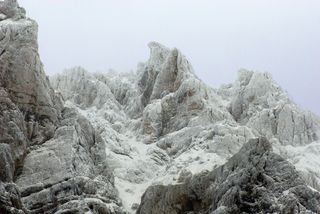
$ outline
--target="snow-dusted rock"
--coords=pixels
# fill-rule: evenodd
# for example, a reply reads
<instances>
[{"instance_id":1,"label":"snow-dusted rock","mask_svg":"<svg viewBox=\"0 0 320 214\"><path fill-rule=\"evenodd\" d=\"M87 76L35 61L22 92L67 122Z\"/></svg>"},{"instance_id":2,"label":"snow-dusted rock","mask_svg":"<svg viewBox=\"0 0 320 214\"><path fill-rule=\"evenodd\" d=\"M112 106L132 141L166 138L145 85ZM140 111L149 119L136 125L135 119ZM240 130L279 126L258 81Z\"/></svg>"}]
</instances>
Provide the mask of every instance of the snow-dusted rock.
<instances>
[{"instance_id":1,"label":"snow-dusted rock","mask_svg":"<svg viewBox=\"0 0 320 214\"><path fill-rule=\"evenodd\" d=\"M90 73L80 67L72 68L50 78L50 84L45 74L38 54L37 39L37 23L24 17L24 11L17 5L11 7L13 15L2 8L0 3L0 71L0 213L112 213L135 212L141 203L140 198L148 187L138 212L143 213L161 213L193 209L195 211L214 208L213 213L226 213L237 209L280 211L285 209L318 211L317 203L318 193L307 187L304 182L320 191L319 154L320 120L318 116L302 110L290 100L287 94L274 82L269 74L241 70L235 83L216 89L210 88L198 78L186 57L176 48L170 49L156 42L149 43L150 56L147 62L139 64L136 72L125 73L107 72ZM174 206L158 207L170 199ZM253 140L263 135L270 143L263 139ZM278 156L270 151L271 144ZM171 190L162 185L173 185ZM301 176L296 172L291 164L297 168ZM196 192L201 201L193 197ZM158 205L151 200L157 198ZM290 163L283 160L280 156L287 159ZM237 206L230 206L234 201ZM208 183L214 185L210 189Z\"/></svg>"},{"instance_id":2,"label":"snow-dusted rock","mask_svg":"<svg viewBox=\"0 0 320 214\"><path fill-rule=\"evenodd\" d=\"M303 145L308 144L318 139L320 127L319 118L312 113L299 109L289 98L286 92L283 91L280 86L276 84L268 73L256 73L249 71L243 70L239 72L239 78L231 87L220 89L220 94L231 97L230 105L229 109L235 120L250 127L259 131L259 134L266 136L270 139L274 137L278 139L283 145Z\"/></svg>"},{"instance_id":3,"label":"snow-dusted rock","mask_svg":"<svg viewBox=\"0 0 320 214\"><path fill-rule=\"evenodd\" d=\"M14 182L20 174L24 164L24 160L28 151L28 146L37 144L41 144L52 137L59 120L62 104L54 93L45 74L37 52L38 48L37 41L37 26L36 22L24 18L22 9L18 7L16 1L5 1L0 3L0 13L5 14L5 20L0 20L0 106L1 110L0 117L0 170L1 168L0 184L6 191L0 191L0 213L20 213L25 211L23 204L20 201L20 193L18 187L10 183L1 183L2 182Z\"/></svg>"},{"instance_id":4,"label":"snow-dusted rock","mask_svg":"<svg viewBox=\"0 0 320 214\"><path fill-rule=\"evenodd\" d=\"M211 172L202 173L186 180L181 184L165 186L158 185L149 187L142 197L142 201L137 213L165 213L169 214L178 213L277 213L320 213L320 193L308 187L293 166L278 155L272 153L272 148L270 143L264 138L251 140L236 154L225 164L216 169Z\"/></svg>"},{"instance_id":5,"label":"snow-dusted rock","mask_svg":"<svg viewBox=\"0 0 320 214\"><path fill-rule=\"evenodd\" d=\"M241 70L239 76L235 83L224 86L217 90L210 88L197 78L189 62L177 49L169 49L155 42L148 44L151 50L149 60L145 63L140 63L136 73L119 74L114 72L96 73L83 75L77 68L52 77L51 81L55 89L60 92L70 106L78 109L80 113L90 120L94 127L106 143L107 160L115 175L115 185L124 204L124 208L132 213L139 202L139 198L146 188L151 185L162 184L175 184L188 180L190 176L205 170L211 170L226 162L230 158L249 140L263 135L272 142L275 152L286 158L298 168L307 184L315 188L319 188L319 173L317 167L319 163L317 159L309 159L307 155L298 155L300 146L319 145L315 142L319 133L319 120L317 116L299 109L289 98L287 94L274 82L269 74ZM84 105L85 98L80 102L76 102L76 98L80 92L84 94L90 91L108 91L108 97L102 99L101 106L94 104ZM310 168L303 164L308 161ZM81 77L82 81L72 81ZM307 154L311 153L307 148Z\"/></svg>"},{"instance_id":6,"label":"snow-dusted rock","mask_svg":"<svg viewBox=\"0 0 320 214\"><path fill-rule=\"evenodd\" d=\"M0 21L2 20L11 18L12 19L16 19L25 18L25 12L24 8L19 7L17 0L2 0L4 1L0 1Z\"/></svg>"},{"instance_id":7,"label":"snow-dusted rock","mask_svg":"<svg viewBox=\"0 0 320 214\"><path fill-rule=\"evenodd\" d=\"M19 107L25 111L33 114L38 117L45 116L53 122L57 122L58 118L57 106L55 106L55 96L49 84L49 82L44 72L43 67L38 54L37 35L37 25L34 21L27 19L20 19L16 21L9 19L0 22L0 28L1 56L0 60L1 70L1 77L0 85L6 88L11 99L18 104Z\"/></svg>"},{"instance_id":8,"label":"snow-dusted rock","mask_svg":"<svg viewBox=\"0 0 320 214\"><path fill-rule=\"evenodd\" d=\"M108 166L105 150L105 143L87 119L82 116L74 109L65 108L61 95L55 93L46 77L38 54L37 35L37 23L16 13L14 17L7 13L8 17L0 22L0 171L0 213L53 213L78 212L123 213L117 191L114 186L113 170ZM79 102L87 104L92 100L84 95ZM99 96L106 99L110 97L104 95L109 91L103 92ZM0 7L10 1L1 2Z\"/></svg>"},{"instance_id":9,"label":"snow-dusted rock","mask_svg":"<svg viewBox=\"0 0 320 214\"><path fill-rule=\"evenodd\" d=\"M111 208L106 209L107 204L112 205L113 209L117 209L120 214L119 202L117 198L117 191L114 187L114 179L113 174L106 161L105 145L100 136L96 134L90 123L83 117L78 115L76 111L72 109L64 109L62 116L61 125L55 132L54 137L37 148L34 148L27 156L25 160L23 169L15 182L21 188L22 200L26 207L33 213L52 212L58 209L60 213L71 209L80 211L99 210L102 206L106 213L110 212ZM94 208L89 208L94 204Z\"/></svg>"}]
</instances>

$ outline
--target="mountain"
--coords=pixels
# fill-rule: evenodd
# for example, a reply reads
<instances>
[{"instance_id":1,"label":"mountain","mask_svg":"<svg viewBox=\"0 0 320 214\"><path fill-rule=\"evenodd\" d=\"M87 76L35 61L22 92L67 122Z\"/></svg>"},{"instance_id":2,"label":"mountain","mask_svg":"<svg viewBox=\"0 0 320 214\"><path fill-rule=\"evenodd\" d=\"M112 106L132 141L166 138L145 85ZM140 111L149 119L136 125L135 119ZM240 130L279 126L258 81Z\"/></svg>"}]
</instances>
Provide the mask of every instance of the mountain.
<instances>
[{"instance_id":1,"label":"mountain","mask_svg":"<svg viewBox=\"0 0 320 214\"><path fill-rule=\"evenodd\" d=\"M149 43L150 56L146 63L139 63L135 72L127 73L107 72L91 73L80 67L71 68L49 78L45 74L38 52L36 22L25 17L24 9L12 1L0 2L0 141L0 213L195 213L320 213L320 118L314 114L299 108L269 74L242 70L234 83L215 89L208 86L199 79L186 57L176 48L170 49L156 42Z\"/></svg>"},{"instance_id":2,"label":"mountain","mask_svg":"<svg viewBox=\"0 0 320 214\"><path fill-rule=\"evenodd\" d=\"M55 93L44 73L43 66L39 58L37 40L37 25L35 21L26 18L22 15L15 15L0 21L0 42L1 46L0 67L0 160L0 213L74 213L76 209L82 213L92 210L102 213L123 213L120 207L121 203L114 185L114 177L105 158L105 143L86 118L80 115L76 110L65 107L60 95ZM24 11L17 6L12 11Z\"/></svg>"},{"instance_id":3,"label":"mountain","mask_svg":"<svg viewBox=\"0 0 320 214\"><path fill-rule=\"evenodd\" d=\"M234 213L319 213L320 194L305 185L303 180L293 166L280 156L272 152L272 146L265 137L250 140L238 152L223 165L210 172L201 173L191 178L186 179L183 183L175 185L164 186L160 185L149 187L143 196L141 205L137 213Z\"/></svg>"}]
</instances>

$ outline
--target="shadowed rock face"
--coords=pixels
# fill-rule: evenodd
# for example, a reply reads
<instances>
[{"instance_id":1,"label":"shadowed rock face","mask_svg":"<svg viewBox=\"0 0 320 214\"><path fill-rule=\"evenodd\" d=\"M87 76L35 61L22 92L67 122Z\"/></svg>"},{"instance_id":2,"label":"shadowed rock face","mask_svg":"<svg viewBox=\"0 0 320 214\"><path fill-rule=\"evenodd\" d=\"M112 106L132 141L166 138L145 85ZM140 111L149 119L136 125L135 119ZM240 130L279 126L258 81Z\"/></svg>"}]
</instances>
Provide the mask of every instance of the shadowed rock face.
<instances>
[{"instance_id":1,"label":"shadowed rock face","mask_svg":"<svg viewBox=\"0 0 320 214\"><path fill-rule=\"evenodd\" d=\"M0 3L0 13L5 16L5 20L0 21L0 161L0 183L1 188L0 195L0 207L1 213L18 213L18 209L22 212L26 211L20 200L20 193L16 185L13 183L21 173L30 145L43 143L52 137L60 116L62 105L55 96L44 73L38 54L37 39L37 25L33 20L25 19L21 9L15 1L5 1Z\"/></svg>"},{"instance_id":2,"label":"shadowed rock face","mask_svg":"<svg viewBox=\"0 0 320 214\"><path fill-rule=\"evenodd\" d=\"M316 213L320 213L320 193L308 187L293 166L278 155L273 153L271 144L264 138L251 140L236 154L225 164L210 172L203 173L195 176L181 184L166 186L153 186L147 189L142 198L141 204L137 212L142 214L151 213L165 213L169 214L186 213L301 213L311 212Z\"/></svg>"},{"instance_id":3,"label":"shadowed rock face","mask_svg":"<svg viewBox=\"0 0 320 214\"><path fill-rule=\"evenodd\" d=\"M37 23L28 19L22 19L16 20L8 19L0 22L0 83L0 88L6 92L7 96L19 109L23 115L26 125L27 137L31 144L40 144L51 138L58 123L62 107L62 103L52 89L44 72L43 67L38 54L37 33Z\"/></svg>"},{"instance_id":4,"label":"shadowed rock face","mask_svg":"<svg viewBox=\"0 0 320 214\"><path fill-rule=\"evenodd\" d=\"M88 120L82 116L74 109L65 108L62 98L54 92L45 73L38 53L37 34L37 25L35 21L25 18L20 14L22 10L15 1L0 2L0 13L5 14L5 19L0 21L0 213L82 213L90 211L96 213L122 213L117 191L114 187L114 179L112 171L106 162L105 143L94 129Z\"/></svg>"}]
</instances>

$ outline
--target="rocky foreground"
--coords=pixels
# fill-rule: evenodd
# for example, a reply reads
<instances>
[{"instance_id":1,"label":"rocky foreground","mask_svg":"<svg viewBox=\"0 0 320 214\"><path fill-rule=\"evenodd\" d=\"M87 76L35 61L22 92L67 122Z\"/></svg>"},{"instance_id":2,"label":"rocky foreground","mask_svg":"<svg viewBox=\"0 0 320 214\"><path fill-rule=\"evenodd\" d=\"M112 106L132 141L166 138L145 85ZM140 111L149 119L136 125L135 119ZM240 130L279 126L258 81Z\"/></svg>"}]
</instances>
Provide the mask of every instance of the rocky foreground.
<instances>
[{"instance_id":1,"label":"rocky foreground","mask_svg":"<svg viewBox=\"0 0 320 214\"><path fill-rule=\"evenodd\" d=\"M178 49L170 49L155 42L149 43L150 57L146 63L140 63L135 73L119 73L114 72L90 73L79 66L49 78L45 74L38 52L36 22L25 17L25 11L14 0L7 0L0 4L0 213L190 213L320 213L320 144L318 140L320 135L320 121L319 117L298 107L272 78L269 74L242 70L235 82L217 89L210 88L197 77L190 63Z\"/></svg>"}]
</instances>

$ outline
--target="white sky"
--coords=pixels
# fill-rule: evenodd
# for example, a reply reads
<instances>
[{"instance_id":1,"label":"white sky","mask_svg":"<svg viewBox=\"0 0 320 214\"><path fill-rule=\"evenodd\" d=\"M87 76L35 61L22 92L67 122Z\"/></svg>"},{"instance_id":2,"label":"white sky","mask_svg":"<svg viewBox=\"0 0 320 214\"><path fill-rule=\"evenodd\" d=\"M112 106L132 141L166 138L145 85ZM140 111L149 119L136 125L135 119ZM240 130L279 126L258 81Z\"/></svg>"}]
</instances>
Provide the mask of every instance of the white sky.
<instances>
[{"instance_id":1,"label":"white sky","mask_svg":"<svg viewBox=\"0 0 320 214\"><path fill-rule=\"evenodd\" d=\"M40 52L47 74L53 74L61 71L65 68L80 65L91 71L114 69L120 71L128 71L135 68L138 62L147 60L149 51L146 45L151 41L157 41L169 47L176 47L182 51L193 65L198 76L212 86L217 87L221 84L233 82L237 75L237 71L241 68L270 72L273 76L289 93L296 102L305 108L320 114L320 0L314 0L142 0L20 0L20 5L26 8L28 16L35 19L39 24L39 38Z\"/></svg>"}]
</instances>

